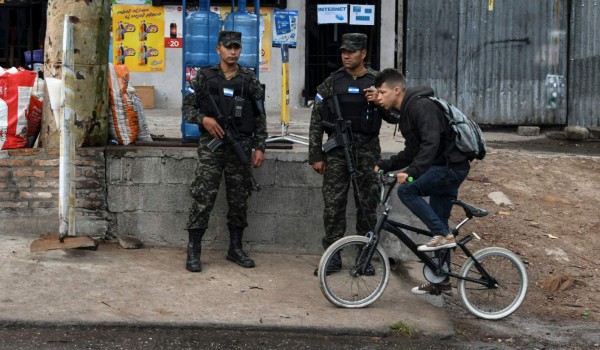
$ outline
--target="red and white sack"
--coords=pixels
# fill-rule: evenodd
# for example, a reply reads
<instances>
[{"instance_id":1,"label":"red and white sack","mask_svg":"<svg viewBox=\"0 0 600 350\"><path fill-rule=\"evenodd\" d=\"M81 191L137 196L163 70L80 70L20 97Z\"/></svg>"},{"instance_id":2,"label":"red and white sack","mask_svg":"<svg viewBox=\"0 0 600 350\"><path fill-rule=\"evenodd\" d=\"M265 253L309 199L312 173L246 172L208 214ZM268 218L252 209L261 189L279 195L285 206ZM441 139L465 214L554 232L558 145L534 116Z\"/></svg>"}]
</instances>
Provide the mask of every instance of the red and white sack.
<instances>
[{"instance_id":1,"label":"red and white sack","mask_svg":"<svg viewBox=\"0 0 600 350\"><path fill-rule=\"evenodd\" d=\"M42 121L43 100L34 94L31 97L27 118L28 123L27 136L27 147L32 148L39 134Z\"/></svg>"},{"instance_id":2,"label":"red and white sack","mask_svg":"<svg viewBox=\"0 0 600 350\"><path fill-rule=\"evenodd\" d=\"M109 63L109 71L108 69L111 112L109 120L109 138L121 145L127 145L135 142L137 138L139 127L139 123L137 114L134 109L131 101L126 91L129 80L129 73L126 65L114 65Z\"/></svg>"},{"instance_id":3,"label":"red and white sack","mask_svg":"<svg viewBox=\"0 0 600 350\"><path fill-rule=\"evenodd\" d=\"M27 140L27 120L26 116L28 112L32 90L37 74L36 72L12 68L8 70L0 72L0 149L7 149L22 148L26 146Z\"/></svg>"}]
</instances>

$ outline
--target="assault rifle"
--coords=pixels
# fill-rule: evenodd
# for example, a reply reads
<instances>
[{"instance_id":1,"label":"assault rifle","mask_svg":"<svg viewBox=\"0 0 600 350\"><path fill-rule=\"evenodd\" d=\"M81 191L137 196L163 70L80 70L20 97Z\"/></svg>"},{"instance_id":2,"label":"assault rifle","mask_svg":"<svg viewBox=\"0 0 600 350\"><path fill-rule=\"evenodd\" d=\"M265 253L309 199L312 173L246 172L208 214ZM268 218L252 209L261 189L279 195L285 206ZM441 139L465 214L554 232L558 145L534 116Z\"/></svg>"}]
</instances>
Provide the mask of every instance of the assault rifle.
<instances>
[{"instance_id":1,"label":"assault rifle","mask_svg":"<svg viewBox=\"0 0 600 350\"><path fill-rule=\"evenodd\" d=\"M231 145L232 148L238 159L243 165L247 166L253 189L258 192L261 189L253 176L250 168L251 164L250 160L247 156L239 140L240 136L231 117L224 117L210 93L206 93L206 95L209 99L212 105L214 111L213 112L217 114L217 121L224 131L222 139L215 138L208 143L207 147L213 152L214 152L225 143Z\"/></svg>"},{"instance_id":2,"label":"assault rifle","mask_svg":"<svg viewBox=\"0 0 600 350\"><path fill-rule=\"evenodd\" d=\"M330 123L326 121L322 121L322 125L326 127L334 130L333 136L329 138L323 146L324 153L327 153L336 148L343 147L345 157L348 171L352 177L363 175L357 170L352 157L352 152L351 148L354 141L351 128L351 121L343 119L337 95L333 94L331 97L333 102L334 112L337 118L336 123Z\"/></svg>"}]
</instances>

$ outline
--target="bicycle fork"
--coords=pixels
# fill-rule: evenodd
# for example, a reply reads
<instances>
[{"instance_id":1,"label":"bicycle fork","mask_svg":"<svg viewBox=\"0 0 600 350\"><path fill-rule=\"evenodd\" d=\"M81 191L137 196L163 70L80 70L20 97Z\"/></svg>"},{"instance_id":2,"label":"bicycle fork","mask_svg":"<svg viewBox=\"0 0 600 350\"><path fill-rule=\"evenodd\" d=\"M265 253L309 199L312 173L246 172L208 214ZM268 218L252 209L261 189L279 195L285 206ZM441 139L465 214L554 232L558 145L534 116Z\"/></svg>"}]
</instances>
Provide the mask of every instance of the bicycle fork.
<instances>
[{"instance_id":1,"label":"bicycle fork","mask_svg":"<svg viewBox=\"0 0 600 350\"><path fill-rule=\"evenodd\" d=\"M351 274L355 277L360 275L364 275L366 270L370 263L372 259L378 244L380 240L380 234L381 230L389 212L389 210L386 210L378 221L376 225L375 230L367 232L365 235L369 239L367 244L358 252L354 268L352 269Z\"/></svg>"}]
</instances>

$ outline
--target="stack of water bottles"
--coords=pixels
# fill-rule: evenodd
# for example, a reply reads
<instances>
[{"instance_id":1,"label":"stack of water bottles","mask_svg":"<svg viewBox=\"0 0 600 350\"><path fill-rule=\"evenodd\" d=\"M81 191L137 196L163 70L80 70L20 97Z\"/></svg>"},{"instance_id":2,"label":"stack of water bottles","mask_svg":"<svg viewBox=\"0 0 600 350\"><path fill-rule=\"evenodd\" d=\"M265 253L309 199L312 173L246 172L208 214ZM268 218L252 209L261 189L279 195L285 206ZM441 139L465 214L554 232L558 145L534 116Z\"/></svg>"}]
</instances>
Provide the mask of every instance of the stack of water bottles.
<instances>
[{"instance_id":1,"label":"stack of water bottles","mask_svg":"<svg viewBox=\"0 0 600 350\"><path fill-rule=\"evenodd\" d=\"M219 33L225 24L224 30L230 31L234 30L242 33L242 53L238 64L258 71L259 57L259 39L258 35L259 21L258 16L249 12L246 8L247 0L239 0L237 9L229 14L223 22L219 14L210 11L210 0L200 0L198 11L190 12L185 19L186 32L184 46L185 53L184 60L184 70L188 67L201 67L219 64L220 58L216 51ZM198 139L200 135L198 125L187 123L182 117L182 138L184 143L190 139ZM195 74L192 72L184 74L185 79L184 94L191 93L189 82Z\"/></svg>"}]
</instances>

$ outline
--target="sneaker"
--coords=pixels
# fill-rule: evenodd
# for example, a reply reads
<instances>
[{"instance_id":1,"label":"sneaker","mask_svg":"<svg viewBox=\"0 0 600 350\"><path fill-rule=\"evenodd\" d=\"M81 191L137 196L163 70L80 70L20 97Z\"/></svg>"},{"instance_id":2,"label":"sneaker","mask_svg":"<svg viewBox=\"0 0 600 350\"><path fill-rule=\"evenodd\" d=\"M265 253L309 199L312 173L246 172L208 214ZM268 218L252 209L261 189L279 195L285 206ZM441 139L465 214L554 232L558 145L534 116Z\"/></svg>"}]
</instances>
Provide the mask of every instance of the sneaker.
<instances>
[{"instance_id":1,"label":"sneaker","mask_svg":"<svg viewBox=\"0 0 600 350\"><path fill-rule=\"evenodd\" d=\"M450 234L446 237L438 235L433 237L430 241L425 244L418 247L418 251L432 251L449 248L456 247L456 243L455 238L453 234Z\"/></svg>"},{"instance_id":2,"label":"sneaker","mask_svg":"<svg viewBox=\"0 0 600 350\"><path fill-rule=\"evenodd\" d=\"M425 283L420 286L415 287L410 290L414 294L420 295L429 294L438 295L443 292L447 292L451 291L451 285L449 281L439 284L435 284L428 282Z\"/></svg>"}]
</instances>

